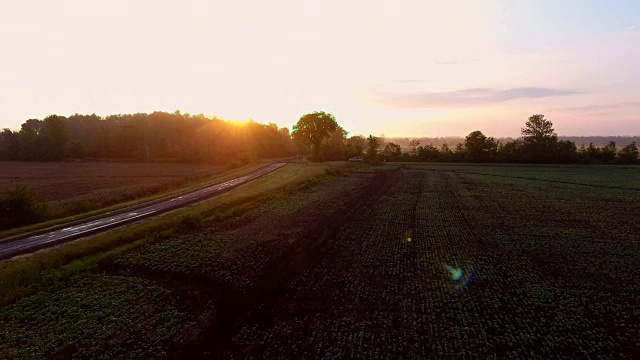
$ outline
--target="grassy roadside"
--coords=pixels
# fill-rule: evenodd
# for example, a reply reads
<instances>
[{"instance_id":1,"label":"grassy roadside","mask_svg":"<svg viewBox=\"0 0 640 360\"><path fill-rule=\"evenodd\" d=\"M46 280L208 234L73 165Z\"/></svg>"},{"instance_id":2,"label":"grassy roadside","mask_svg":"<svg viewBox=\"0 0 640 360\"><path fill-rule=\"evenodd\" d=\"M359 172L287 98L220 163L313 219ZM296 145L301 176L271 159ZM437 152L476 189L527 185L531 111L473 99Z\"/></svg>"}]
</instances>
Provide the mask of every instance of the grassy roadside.
<instances>
[{"instance_id":1,"label":"grassy roadside","mask_svg":"<svg viewBox=\"0 0 640 360\"><path fill-rule=\"evenodd\" d=\"M19 257L0 264L0 305L4 305L41 289L55 286L71 275L87 272L96 272L99 262L126 251L140 246L151 241L155 241L172 236L178 233L195 230L204 222L213 221L223 221L239 215L256 207L273 196L282 196L317 183L331 174L338 175L343 171L344 163L312 163L290 164L279 170L255 181L237 188L233 191L183 209L177 210L125 228L111 231L86 239L74 241L51 249L43 250L31 255Z\"/></svg>"},{"instance_id":2,"label":"grassy roadside","mask_svg":"<svg viewBox=\"0 0 640 360\"><path fill-rule=\"evenodd\" d=\"M209 178L200 179L163 192L129 201L90 211L85 213L51 220L17 228L0 231L0 241L4 240L7 238L24 235L58 225L80 220L113 211L155 200L165 197L224 180L242 175L267 164L262 162L253 164L246 165L239 168L233 169Z\"/></svg>"}]
</instances>

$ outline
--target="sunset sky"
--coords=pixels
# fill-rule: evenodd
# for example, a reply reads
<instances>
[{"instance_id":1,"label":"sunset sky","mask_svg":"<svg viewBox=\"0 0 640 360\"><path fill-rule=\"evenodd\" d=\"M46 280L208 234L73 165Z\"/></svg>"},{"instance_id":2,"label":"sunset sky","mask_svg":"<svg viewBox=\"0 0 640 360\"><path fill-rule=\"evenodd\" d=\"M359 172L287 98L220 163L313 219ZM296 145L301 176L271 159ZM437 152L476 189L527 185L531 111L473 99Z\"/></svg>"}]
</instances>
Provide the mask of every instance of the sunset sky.
<instances>
[{"instance_id":1,"label":"sunset sky","mask_svg":"<svg viewBox=\"0 0 640 360\"><path fill-rule=\"evenodd\" d=\"M99 115L176 110L237 120L250 119L291 127L302 114L316 110L330 111L350 134L385 134L389 136L431 136L464 135L478 129L491 136L517 136L528 115L544 113L561 135L640 135L640 1L541 0L537 1L397 1L298 0L218 1L26 0L3 3L0 7L0 126L17 130L25 120L54 114L95 113Z\"/></svg>"}]
</instances>

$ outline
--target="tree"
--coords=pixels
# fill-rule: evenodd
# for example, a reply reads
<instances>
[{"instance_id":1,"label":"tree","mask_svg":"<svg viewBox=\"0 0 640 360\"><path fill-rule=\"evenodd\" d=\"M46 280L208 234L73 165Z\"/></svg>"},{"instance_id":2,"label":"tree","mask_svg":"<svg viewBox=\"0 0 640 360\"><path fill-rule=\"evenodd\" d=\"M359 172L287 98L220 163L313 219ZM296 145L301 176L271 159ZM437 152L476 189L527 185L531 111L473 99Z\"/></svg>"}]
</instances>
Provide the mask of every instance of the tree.
<instances>
[{"instance_id":1,"label":"tree","mask_svg":"<svg viewBox=\"0 0 640 360\"><path fill-rule=\"evenodd\" d=\"M420 144L420 141L417 139L413 139L408 144L411 149L410 153L413 155L417 154L417 149Z\"/></svg>"},{"instance_id":2,"label":"tree","mask_svg":"<svg viewBox=\"0 0 640 360\"><path fill-rule=\"evenodd\" d=\"M347 139L346 142L345 156L348 158L356 156L362 156L366 140L362 135L356 135Z\"/></svg>"},{"instance_id":3,"label":"tree","mask_svg":"<svg viewBox=\"0 0 640 360\"><path fill-rule=\"evenodd\" d=\"M464 146L465 145L461 143L457 143L455 147L455 151L453 154L453 160L458 162L462 162L464 159L465 154L466 152Z\"/></svg>"},{"instance_id":4,"label":"tree","mask_svg":"<svg viewBox=\"0 0 640 360\"><path fill-rule=\"evenodd\" d=\"M14 132L9 129L5 128L0 133L0 160L15 160L18 158L18 154L20 145L19 141L18 134Z\"/></svg>"},{"instance_id":5,"label":"tree","mask_svg":"<svg viewBox=\"0 0 640 360\"><path fill-rule=\"evenodd\" d=\"M117 151L121 157L128 158L143 158L143 132L141 128L136 126L132 121L121 126L117 135L118 144Z\"/></svg>"},{"instance_id":6,"label":"tree","mask_svg":"<svg viewBox=\"0 0 640 360\"><path fill-rule=\"evenodd\" d=\"M385 148L383 149L382 154L383 155L385 159L387 159L391 161L395 161L399 160L402 155L401 149L400 145L391 142L386 144Z\"/></svg>"},{"instance_id":7,"label":"tree","mask_svg":"<svg viewBox=\"0 0 640 360\"><path fill-rule=\"evenodd\" d=\"M328 113L321 111L303 115L293 127L292 136L296 143L313 147L313 161L320 161L320 151L321 145L324 139L328 138L330 133L337 130L338 126L337 122L334 116Z\"/></svg>"},{"instance_id":8,"label":"tree","mask_svg":"<svg viewBox=\"0 0 640 360\"><path fill-rule=\"evenodd\" d=\"M377 153L379 148L381 144L379 138L378 138L371 135L367 138L367 143L368 147L365 158L369 161L373 162L377 161L378 154Z\"/></svg>"},{"instance_id":9,"label":"tree","mask_svg":"<svg viewBox=\"0 0 640 360\"><path fill-rule=\"evenodd\" d=\"M417 148L417 152L416 156L419 162L420 161L439 161L441 157L440 153L438 150L433 144L429 144L429 145L422 146Z\"/></svg>"},{"instance_id":10,"label":"tree","mask_svg":"<svg viewBox=\"0 0 640 360\"><path fill-rule=\"evenodd\" d=\"M42 140L42 134L44 130L44 123L38 119L29 119L22 124L19 134L19 140L20 148L18 157L22 160L43 160L46 150Z\"/></svg>"},{"instance_id":11,"label":"tree","mask_svg":"<svg viewBox=\"0 0 640 360\"><path fill-rule=\"evenodd\" d=\"M474 131L465 138L464 146L466 151L466 160L472 162L488 162L493 160L497 152L498 144L493 138L487 137L480 131Z\"/></svg>"},{"instance_id":12,"label":"tree","mask_svg":"<svg viewBox=\"0 0 640 360\"><path fill-rule=\"evenodd\" d=\"M13 188L5 195L0 197L0 230L6 229L38 222L44 220L47 216L47 204L36 199L34 194L24 185L17 185Z\"/></svg>"},{"instance_id":13,"label":"tree","mask_svg":"<svg viewBox=\"0 0 640 360\"><path fill-rule=\"evenodd\" d=\"M557 136L553 128L552 122L544 118L544 115L541 114L537 114L530 117L528 121L525 124L525 128L521 129L522 136L528 141L536 141L540 142L547 139Z\"/></svg>"},{"instance_id":14,"label":"tree","mask_svg":"<svg viewBox=\"0 0 640 360\"><path fill-rule=\"evenodd\" d=\"M443 143L441 146L440 151L440 160L444 162L449 162L454 160L454 154L452 150L450 148L447 143Z\"/></svg>"},{"instance_id":15,"label":"tree","mask_svg":"<svg viewBox=\"0 0 640 360\"><path fill-rule=\"evenodd\" d=\"M522 139L518 139L516 140L507 142L499 145L497 157L499 161L504 162L523 162L524 143Z\"/></svg>"},{"instance_id":16,"label":"tree","mask_svg":"<svg viewBox=\"0 0 640 360\"><path fill-rule=\"evenodd\" d=\"M577 161L578 155L576 146L574 142L567 140L562 140L557 142L557 149L556 153L558 161L564 163L572 163Z\"/></svg>"},{"instance_id":17,"label":"tree","mask_svg":"<svg viewBox=\"0 0 640 360\"><path fill-rule=\"evenodd\" d=\"M284 151L286 153L294 153L295 151L290 132L288 128L284 127L284 128L277 129L280 136L280 141L282 142Z\"/></svg>"},{"instance_id":18,"label":"tree","mask_svg":"<svg viewBox=\"0 0 640 360\"><path fill-rule=\"evenodd\" d=\"M525 154L526 160L533 162L546 162L553 158L556 142L557 144L557 135L554 130L552 122L544 118L544 115L540 114L532 115L525 124L525 127L520 130L523 137Z\"/></svg>"},{"instance_id":19,"label":"tree","mask_svg":"<svg viewBox=\"0 0 640 360\"><path fill-rule=\"evenodd\" d=\"M638 161L639 153L638 147L636 145L635 141L630 144L626 146L621 149L618 155L621 160L626 163L633 163L637 161Z\"/></svg>"},{"instance_id":20,"label":"tree","mask_svg":"<svg viewBox=\"0 0 640 360\"><path fill-rule=\"evenodd\" d=\"M43 120L44 126L43 137L43 142L47 148L46 160L60 160L66 157L68 153L68 147L70 140L69 135L67 131L64 117L55 115L50 115Z\"/></svg>"},{"instance_id":21,"label":"tree","mask_svg":"<svg viewBox=\"0 0 640 360\"><path fill-rule=\"evenodd\" d=\"M607 162L611 162L615 161L617 150L617 149L616 145L614 141L610 141L608 145L604 146L601 150L600 154L601 160Z\"/></svg>"},{"instance_id":22,"label":"tree","mask_svg":"<svg viewBox=\"0 0 640 360\"><path fill-rule=\"evenodd\" d=\"M593 163L599 161L601 156L601 151L599 148L595 147L593 143L589 143L589 147L584 147L584 144L580 149L580 150L579 154L583 160L584 161L589 163Z\"/></svg>"},{"instance_id":23,"label":"tree","mask_svg":"<svg viewBox=\"0 0 640 360\"><path fill-rule=\"evenodd\" d=\"M345 160L345 150L346 138L347 132L339 125L336 130L329 133L328 138L324 141L323 145L322 158L326 160Z\"/></svg>"}]
</instances>

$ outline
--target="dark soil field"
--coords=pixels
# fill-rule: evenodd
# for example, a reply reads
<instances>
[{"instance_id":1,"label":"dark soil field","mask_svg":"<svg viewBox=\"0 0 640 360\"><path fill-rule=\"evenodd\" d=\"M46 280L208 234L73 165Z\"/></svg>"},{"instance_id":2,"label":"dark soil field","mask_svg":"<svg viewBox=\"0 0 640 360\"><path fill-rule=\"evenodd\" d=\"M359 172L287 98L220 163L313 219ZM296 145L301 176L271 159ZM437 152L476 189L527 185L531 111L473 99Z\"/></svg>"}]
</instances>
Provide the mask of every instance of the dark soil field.
<instances>
[{"instance_id":1,"label":"dark soil field","mask_svg":"<svg viewBox=\"0 0 640 360\"><path fill-rule=\"evenodd\" d=\"M26 185L41 200L49 202L54 212L62 212L66 208L68 213L73 207L83 210L95 209L99 205L110 205L168 190L198 179L206 178L224 171L226 167L198 164L170 163L93 162L61 162L53 163L21 162L0 162L0 195L4 194L17 185Z\"/></svg>"},{"instance_id":2,"label":"dark soil field","mask_svg":"<svg viewBox=\"0 0 640 360\"><path fill-rule=\"evenodd\" d=\"M211 222L187 234L156 242L101 263L98 273L79 275L0 309L0 359L39 356L150 358L173 356L184 358L444 358L632 358L640 352L640 212L639 168L442 166L412 165L365 168L324 177L319 183L309 183L293 193L274 192L260 206L226 222Z\"/></svg>"}]
</instances>

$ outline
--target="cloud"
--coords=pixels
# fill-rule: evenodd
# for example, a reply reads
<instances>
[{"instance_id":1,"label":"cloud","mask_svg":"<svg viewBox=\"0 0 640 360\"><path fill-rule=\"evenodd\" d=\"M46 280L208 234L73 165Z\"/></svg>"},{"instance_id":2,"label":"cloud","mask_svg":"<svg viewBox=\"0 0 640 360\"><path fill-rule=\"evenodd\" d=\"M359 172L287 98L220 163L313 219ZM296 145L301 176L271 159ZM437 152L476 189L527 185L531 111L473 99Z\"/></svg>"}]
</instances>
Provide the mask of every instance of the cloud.
<instances>
[{"instance_id":1,"label":"cloud","mask_svg":"<svg viewBox=\"0 0 640 360\"><path fill-rule=\"evenodd\" d=\"M626 30L629 31L633 31L637 29L637 26L633 25L631 26L626 27Z\"/></svg>"},{"instance_id":2,"label":"cloud","mask_svg":"<svg viewBox=\"0 0 640 360\"><path fill-rule=\"evenodd\" d=\"M413 108L462 107L497 103L517 99L529 99L558 96L576 94L581 93L577 91L547 88L529 87L523 87L503 90L498 90L491 88L473 88L450 91L434 92L424 91L404 92L373 89L369 92L375 102L394 107Z\"/></svg>"},{"instance_id":3,"label":"cloud","mask_svg":"<svg viewBox=\"0 0 640 360\"><path fill-rule=\"evenodd\" d=\"M620 109L624 109L640 107L640 102L618 102L620 103L615 103L596 105L592 105L572 107L555 108L550 110L555 111L581 112L587 112L607 110Z\"/></svg>"}]
</instances>

